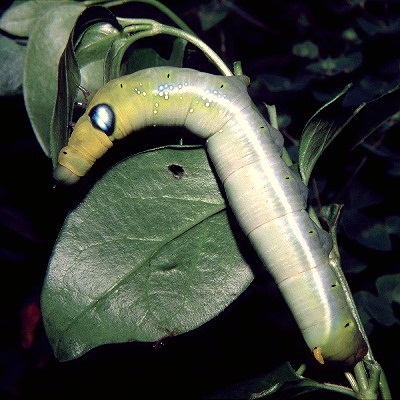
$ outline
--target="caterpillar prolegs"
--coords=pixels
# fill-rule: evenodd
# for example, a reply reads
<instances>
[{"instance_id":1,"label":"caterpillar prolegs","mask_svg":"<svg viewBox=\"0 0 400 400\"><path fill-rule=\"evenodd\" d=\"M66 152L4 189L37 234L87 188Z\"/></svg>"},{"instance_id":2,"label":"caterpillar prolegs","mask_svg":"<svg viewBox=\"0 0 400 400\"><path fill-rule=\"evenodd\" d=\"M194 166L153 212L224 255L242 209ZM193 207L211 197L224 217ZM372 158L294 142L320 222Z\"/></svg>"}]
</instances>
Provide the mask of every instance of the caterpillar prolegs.
<instances>
[{"instance_id":1,"label":"caterpillar prolegs","mask_svg":"<svg viewBox=\"0 0 400 400\"><path fill-rule=\"evenodd\" d=\"M242 228L261 259L273 276L292 312L308 346L320 363L325 360L340 361L352 364L360 360L366 354L366 346L353 315L346 302L343 289L329 264L329 256L332 246L330 235L315 224L306 212L307 188L291 171L282 159L283 136L263 118L249 97L244 80L236 76L225 77L208 74L185 68L159 67L144 70L110 81L95 94L83 116L77 121L67 146L61 150L54 176L60 182L73 183L86 174L96 160L106 153L115 141L148 126L182 126L198 136L205 139L207 151L223 184L229 204Z\"/></svg>"}]
</instances>

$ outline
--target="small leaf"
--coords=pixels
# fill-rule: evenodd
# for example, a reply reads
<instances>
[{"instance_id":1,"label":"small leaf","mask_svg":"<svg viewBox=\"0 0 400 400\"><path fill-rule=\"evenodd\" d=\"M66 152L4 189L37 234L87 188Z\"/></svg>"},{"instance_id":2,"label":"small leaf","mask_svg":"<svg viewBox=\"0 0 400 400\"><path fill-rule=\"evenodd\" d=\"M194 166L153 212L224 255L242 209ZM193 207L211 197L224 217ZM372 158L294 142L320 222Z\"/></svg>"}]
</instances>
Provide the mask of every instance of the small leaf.
<instances>
[{"instance_id":1,"label":"small leaf","mask_svg":"<svg viewBox=\"0 0 400 400\"><path fill-rule=\"evenodd\" d=\"M384 326L390 326L394 324L398 323L398 321L394 315L393 309L390 302L388 302L385 298L381 297L375 296L371 294L368 298L364 305L367 312L370 316L380 324Z\"/></svg>"},{"instance_id":2,"label":"small leaf","mask_svg":"<svg viewBox=\"0 0 400 400\"><path fill-rule=\"evenodd\" d=\"M385 225L379 220L368 217L365 214L352 210L343 209L343 217L341 220L342 225L347 236L361 244L361 245L374 250L383 251L390 251L392 247L390 236L390 232Z\"/></svg>"},{"instance_id":3,"label":"small leaf","mask_svg":"<svg viewBox=\"0 0 400 400\"><path fill-rule=\"evenodd\" d=\"M372 100L363 103L356 107L342 107L343 98L351 86L349 84L345 89L329 102L319 109L310 119L304 128L300 139L299 154L299 168L303 180L306 184L310 178L312 170L319 158L325 150L340 133L342 138L341 147L344 153L352 150L359 145L369 136L373 133L388 120L395 117L398 112L398 106L400 98L400 85L399 85L380 96Z\"/></svg>"},{"instance_id":4,"label":"small leaf","mask_svg":"<svg viewBox=\"0 0 400 400\"><path fill-rule=\"evenodd\" d=\"M258 78L262 84L266 86L268 90L272 92L291 91L301 91L305 89L310 83L313 78L311 75L300 75L295 77L291 80L285 76L278 75L274 74L260 74Z\"/></svg>"},{"instance_id":5,"label":"small leaf","mask_svg":"<svg viewBox=\"0 0 400 400\"><path fill-rule=\"evenodd\" d=\"M361 41L356 31L352 28L347 28L349 29L344 30L341 37L348 41L356 44L360 44L361 42Z\"/></svg>"},{"instance_id":6,"label":"small leaf","mask_svg":"<svg viewBox=\"0 0 400 400\"><path fill-rule=\"evenodd\" d=\"M78 59L80 67L97 60L103 60L115 38L119 37L121 31L116 27L117 21L115 17L112 23L104 21L106 16L102 15L102 22L97 22L92 15L92 25L87 28L81 36L75 50L77 59ZM94 7L89 10L93 11ZM77 26L78 30L81 27ZM99 10L99 7L95 8Z\"/></svg>"},{"instance_id":7,"label":"small leaf","mask_svg":"<svg viewBox=\"0 0 400 400\"><path fill-rule=\"evenodd\" d=\"M352 185L351 189L348 194L349 201L345 204L349 209L358 210L362 210L362 209L375 206L376 207L382 207L385 199L382 193L375 190L369 185L360 181L355 181Z\"/></svg>"},{"instance_id":8,"label":"small leaf","mask_svg":"<svg viewBox=\"0 0 400 400\"><path fill-rule=\"evenodd\" d=\"M340 133L343 139L342 148L346 151L350 151L360 144L388 119L393 117L398 111L398 106L400 98L400 85L373 100L363 103L356 107L342 107L343 98L351 86L349 84L345 89L329 102L319 109L310 119L303 130L300 141L299 152L299 168L303 181L307 184L316 163L319 158L325 150Z\"/></svg>"},{"instance_id":9,"label":"small leaf","mask_svg":"<svg viewBox=\"0 0 400 400\"><path fill-rule=\"evenodd\" d=\"M353 71L359 67L362 63L362 52L356 52L351 54L337 58L333 58L329 57L321 60L315 63L310 64L305 68L309 71L323 75L334 76L343 73L349 73Z\"/></svg>"},{"instance_id":10,"label":"small leaf","mask_svg":"<svg viewBox=\"0 0 400 400\"><path fill-rule=\"evenodd\" d=\"M293 46L292 50L293 54L300 57L313 59L318 57L319 53L319 50L317 45L316 45L312 42L308 40L301 43L299 43Z\"/></svg>"},{"instance_id":11,"label":"small leaf","mask_svg":"<svg viewBox=\"0 0 400 400\"><path fill-rule=\"evenodd\" d=\"M340 253L341 261L345 274L356 274L366 270L368 267L365 261L360 260L359 258L349 251L345 250L347 249L343 247L340 249Z\"/></svg>"},{"instance_id":12,"label":"small leaf","mask_svg":"<svg viewBox=\"0 0 400 400\"><path fill-rule=\"evenodd\" d=\"M400 94L400 85L395 86L383 94L363 104L358 107L358 112L354 114L354 117L351 122L346 128L346 132L352 132L351 143L350 150L354 149L373 133L388 120L393 117L399 112Z\"/></svg>"},{"instance_id":13,"label":"small leaf","mask_svg":"<svg viewBox=\"0 0 400 400\"><path fill-rule=\"evenodd\" d=\"M201 4L199 10L198 15L200 22L202 30L206 31L210 29L222 21L227 16L228 12L228 7L222 2L213 0L205 4Z\"/></svg>"},{"instance_id":14,"label":"small leaf","mask_svg":"<svg viewBox=\"0 0 400 400\"><path fill-rule=\"evenodd\" d=\"M182 67L184 53L187 42L179 38L174 40L172 49L171 54L169 59L165 59L158 54L154 49L150 48L139 48L133 51L130 55L126 64L126 73L133 73L139 70L147 68L153 68L159 66L171 66Z\"/></svg>"},{"instance_id":15,"label":"small leaf","mask_svg":"<svg viewBox=\"0 0 400 400\"><path fill-rule=\"evenodd\" d=\"M107 343L134 341L157 341L170 334L175 335L197 328L218 314L242 293L252 280L253 275L240 254L225 212L225 203L210 167L204 149L190 150L178 147L139 154L116 165L95 185L80 205L69 214L56 243L47 274L42 294L42 310L47 334L57 357L61 360L77 358L94 347ZM182 169L181 179L177 179L170 169L170 165L179 165Z\"/></svg>"},{"instance_id":16,"label":"small leaf","mask_svg":"<svg viewBox=\"0 0 400 400\"><path fill-rule=\"evenodd\" d=\"M342 112L342 108L341 104L344 96L352 85L348 85L333 99L318 110L307 123L302 133L299 148L299 169L304 183L307 184L311 175L312 169L321 155L342 129L353 112L353 109L346 113Z\"/></svg>"},{"instance_id":17,"label":"small leaf","mask_svg":"<svg viewBox=\"0 0 400 400\"><path fill-rule=\"evenodd\" d=\"M400 30L400 18L394 19L388 23L380 18L376 20L368 20L360 17L355 19L358 24L368 35L372 36L380 33L383 34L398 33Z\"/></svg>"},{"instance_id":18,"label":"small leaf","mask_svg":"<svg viewBox=\"0 0 400 400\"><path fill-rule=\"evenodd\" d=\"M133 52L132 56L130 57L126 66L127 68L127 72L132 73L144 68L149 68L168 65L168 61L160 56L154 49L150 48L139 48Z\"/></svg>"},{"instance_id":19,"label":"small leaf","mask_svg":"<svg viewBox=\"0 0 400 400\"><path fill-rule=\"evenodd\" d=\"M354 297L358 309L363 322L369 323L368 320L374 320L381 325L386 326L391 326L399 322L395 316L391 303L386 297L382 296L376 296L366 291L362 291L355 294ZM370 330L373 327L369 327Z\"/></svg>"},{"instance_id":20,"label":"small leaf","mask_svg":"<svg viewBox=\"0 0 400 400\"><path fill-rule=\"evenodd\" d=\"M388 302L395 302L400 303L400 274L389 274L385 275L379 276L376 282L376 286L380 296L386 298Z\"/></svg>"},{"instance_id":21,"label":"small leaf","mask_svg":"<svg viewBox=\"0 0 400 400\"><path fill-rule=\"evenodd\" d=\"M400 235L400 216L396 215L391 215L393 216L388 216L385 220L385 225L387 228L389 234L393 234Z\"/></svg>"}]
</instances>

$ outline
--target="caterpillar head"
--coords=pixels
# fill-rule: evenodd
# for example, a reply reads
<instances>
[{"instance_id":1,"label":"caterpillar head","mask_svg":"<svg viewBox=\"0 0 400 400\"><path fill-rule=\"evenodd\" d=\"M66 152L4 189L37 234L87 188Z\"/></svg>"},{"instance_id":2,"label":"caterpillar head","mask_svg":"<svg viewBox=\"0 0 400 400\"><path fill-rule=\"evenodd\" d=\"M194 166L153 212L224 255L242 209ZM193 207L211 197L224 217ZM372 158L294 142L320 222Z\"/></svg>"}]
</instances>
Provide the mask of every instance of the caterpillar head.
<instances>
[{"instance_id":1,"label":"caterpillar head","mask_svg":"<svg viewBox=\"0 0 400 400\"><path fill-rule=\"evenodd\" d=\"M71 185L77 183L80 179L81 177L72 172L71 170L67 168L60 164L58 164L54 170L53 173L53 177L56 181L67 185Z\"/></svg>"},{"instance_id":2,"label":"caterpillar head","mask_svg":"<svg viewBox=\"0 0 400 400\"><path fill-rule=\"evenodd\" d=\"M108 104L101 103L93 106L79 119L75 126L67 146L60 150L58 158L58 164L53 173L53 176L56 181L66 184L74 184L83 176L84 176L93 165L95 161L105 154L112 145L113 137L115 129L115 115L112 109Z\"/></svg>"}]
</instances>

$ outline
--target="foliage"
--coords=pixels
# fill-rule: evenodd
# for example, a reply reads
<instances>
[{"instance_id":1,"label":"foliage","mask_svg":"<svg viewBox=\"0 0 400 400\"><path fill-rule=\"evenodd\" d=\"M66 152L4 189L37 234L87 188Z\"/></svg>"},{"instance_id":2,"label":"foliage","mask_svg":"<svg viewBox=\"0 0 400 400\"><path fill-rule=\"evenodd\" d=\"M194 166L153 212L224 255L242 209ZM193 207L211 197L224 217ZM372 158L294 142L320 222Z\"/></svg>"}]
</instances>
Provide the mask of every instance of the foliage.
<instances>
[{"instance_id":1,"label":"foliage","mask_svg":"<svg viewBox=\"0 0 400 400\"><path fill-rule=\"evenodd\" d=\"M395 135L398 125L399 55L394 51L398 38L400 9L390 2L350 1L307 3L270 1L266 15L257 5L228 1L204 1L169 4L181 17L189 16L195 31L230 63L240 59L245 74L251 77L250 93L259 106L264 102L277 104L279 127L288 136L287 147L294 160L299 156L301 177L319 189L312 198L314 206L333 203L345 203L338 229L340 251L346 273L372 345L390 378L396 371L398 358L395 352L387 353L387 347L396 348L396 335L400 322L397 315L399 282L396 255L399 242L398 206L391 192L399 177L398 140ZM69 215L58 239L58 247L67 246L62 239L71 234L78 247L88 243L85 238L80 244L75 236L88 237L103 244L110 238L102 236L97 222L80 232L73 223L92 216L98 202L112 210L116 203L115 213L120 216L129 205L120 200L121 189L106 199L82 185L76 199L61 189L50 195L51 168L35 143L27 121L19 121L22 88L29 121L44 153L53 158L67 138L65 127L73 118L76 83L80 82L92 92L117 73L121 64L127 73L151 65L181 65L183 60L197 69L215 72L201 52L181 39L160 39L154 31L146 36L149 23L138 23L135 42L130 41L122 34L127 22L114 16L150 18L169 24L177 18L162 12L154 18L155 9L141 3L116 6L110 10L97 6L79 17L86 4L82 2L51 2L29 1L14 4L0 19L2 70L0 85L3 108L14 110L15 134L6 136L2 159L4 171L14 170L21 162L25 169L0 183L3 195L1 227L10 237L0 246L9 282L20 280L22 284L12 297L13 309L37 296L51 249L64 216L63 212L89 193L89 197ZM201 325L237 298L235 318L243 318L247 327L231 324L221 342L214 343L206 333L204 340L212 343L209 348L222 353L222 349L241 364L246 359L237 348L242 343L257 343L252 351L259 356L262 351L274 360L274 350L263 342L271 327L266 325L258 343L253 338L260 336L247 326L255 323L238 312L246 303L246 297L257 292L258 279L240 296L252 279L244 261L233 252L233 263L243 270L237 280L227 281L222 272L229 278L231 265L216 258L213 262L226 267L202 289L197 285L188 303L196 305L207 304L209 314L184 329L163 323L161 331L149 340L160 340L156 347L171 341L171 354L183 354L188 348L172 336ZM251 367L238 372L225 364L219 378L199 388L200 383L186 384L194 395L244 378L267 367L264 354L262 365L250 360ZM271 387L277 382L292 382L289 393L304 394L297 384L299 377L284 368L276 370L277 380L269 379ZM175 143L183 136L186 144L193 140L181 132L171 132L169 143L162 138L143 139L138 148ZM187 264L199 268L195 260L202 253L200 247L194 255L184 249L194 243L182 236L182 241L171 242L171 246L187 256ZM221 240L232 240L229 231L230 223L220 197L218 211L211 211L224 219L219 229ZM100 194L111 185L121 185L112 174L118 174L119 163L92 190ZM122 153L106 159L92 175L92 181L103 174L105 168L130 153ZM162 356L153 354L151 346L145 351L139 345L126 361L130 363L138 352L154 363ZM174 375L160 371L165 390L185 389L183 379L174 385L167 381ZM207 243L207 232L211 227L208 220L205 229L193 222L189 231ZM154 275L168 276L169 271L163 267L158 271L157 262L147 255L142 255L149 265L155 261ZM199 330L225 323L230 315L229 308L220 317ZM145 311L153 313L154 321L166 320L167 315L155 316L161 298ZM320 143L315 133L323 120L327 134ZM281 319L280 327L286 326L284 320L289 315L278 311L268 322ZM153 370L146 363L140 374L145 380ZM179 203L172 206L175 218L183 217ZM139 155L123 162L148 164ZM98 278L104 281L110 276L111 263ZM106 252L123 253L123 243ZM217 298L207 296L217 288L224 288ZM215 183L210 189L217 199L221 195ZM271 371L288 358L283 358L269 366ZM173 191L182 183L177 179L171 179ZM102 354L114 361L105 348L93 354ZM267 278L260 272L263 293ZM132 182L140 182L141 174L131 176ZM24 188L14 188L15 182L25 182ZM194 190L190 187L181 195L182 199ZM127 329L122 337L137 340L139 336L129 337ZM119 235L124 226L117 225L114 233ZM209 175L201 175L202 182L210 182ZM179 304L179 288L172 292ZM76 276L77 281L89 278L82 274ZM191 284L184 281L182 288L188 290ZM37 194L40 200L26 202ZM226 254L232 245L220 248ZM87 365L96 365L89 355ZM97 336L87 332L96 344ZM108 294L104 292L102 297L105 305ZM190 378L180 367L182 377ZM143 384L139 390L152 390ZM188 354L200 358L203 353ZM74 251L68 246L64 254ZM303 130L301 144L296 146ZM302 355L293 362L305 360ZM15 237L21 246L13 244ZM90 282L99 272L95 270ZM179 312L175 318L179 326ZM193 366L188 371L198 372Z\"/></svg>"}]
</instances>

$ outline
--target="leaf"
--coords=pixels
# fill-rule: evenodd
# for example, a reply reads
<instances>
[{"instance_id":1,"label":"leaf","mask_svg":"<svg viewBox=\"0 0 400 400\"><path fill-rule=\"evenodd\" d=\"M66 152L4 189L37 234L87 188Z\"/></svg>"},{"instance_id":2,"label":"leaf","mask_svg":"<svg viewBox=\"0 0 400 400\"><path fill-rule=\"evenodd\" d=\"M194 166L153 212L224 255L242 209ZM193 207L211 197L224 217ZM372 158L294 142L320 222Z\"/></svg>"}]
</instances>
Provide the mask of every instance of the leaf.
<instances>
[{"instance_id":1,"label":"leaf","mask_svg":"<svg viewBox=\"0 0 400 400\"><path fill-rule=\"evenodd\" d=\"M340 93L329 102L319 109L310 119L307 123L302 133L299 148L299 169L304 183L307 184L311 175L312 170L320 156L343 128L353 113L353 109L346 113L342 112L341 104L344 96L352 85L347 85Z\"/></svg>"},{"instance_id":2,"label":"leaf","mask_svg":"<svg viewBox=\"0 0 400 400\"><path fill-rule=\"evenodd\" d=\"M213 0L208 3L204 4L200 4L198 13L198 17L200 21L201 27L203 31L207 31L225 19L228 14L228 7L222 2L217 1Z\"/></svg>"},{"instance_id":3,"label":"leaf","mask_svg":"<svg viewBox=\"0 0 400 400\"><path fill-rule=\"evenodd\" d=\"M378 219L371 218L360 212L353 210L343 209L343 216L341 220L342 225L347 236L361 244L361 245L374 250L383 251L390 251L392 247L390 236L390 231L387 226Z\"/></svg>"},{"instance_id":4,"label":"leaf","mask_svg":"<svg viewBox=\"0 0 400 400\"><path fill-rule=\"evenodd\" d=\"M361 40L358 35L356 31L352 28L348 28L343 31L341 36L346 40L353 43L357 44L361 44Z\"/></svg>"},{"instance_id":5,"label":"leaf","mask_svg":"<svg viewBox=\"0 0 400 400\"><path fill-rule=\"evenodd\" d=\"M371 296L366 304L366 308L369 314L380 324L384 326L390 326L397 323L398 321L395 316L391 304L385 299L381 297Z\"/></svg>"},{"instance_id":6,"label":"leaf","mask_svg":"<svg viewBox=\"0 0 400 400\"><path fill-rule=\"evenodd\" d=\"M75 26L77 31L84 29L79 38L74 45L76 57L80 69L81 79L80 84L89 92L93 94L102 86L106 83L104 79L105 61L106 57L113 42L121 36L121 28L115 16L108 9L101 7L91 7L84 12L85 19ZM82 95L80 101L85 101Z\"/></svg>"},{"instance_id":7,"label":"leaf","mask_svg":"<svg viewBox=\"0 0 400 400\"><path fill-rule=\"evenodd\" d=\"M144 68L152 68L160 66L164 66L168 65L168 60L161 57L159 53L151 48L139 48L134 51L132 55L129 59L127 65L127 72L132 73Z\"/></svg>"},{"instance_id":8,"label":"leaf","mask_svg":"<svg viewBox=\"0 0 400 400\"><path fill-rule=\"evenodd\" d=\"M364 323L365 319L373 319L381 325L386 326L390 326L394 324L399 323L395 316L390 302L388 302L386 298L380 296L376 296L366 291L361 291L356 293L354 297L358 310L360 310L360 314ZM366 321L367 325L368 327L368 321Z\"/></svg>"},{"instance_id":9,"label":"leaf","mask_svg":"<svg viewBox=\"0 0 400 400\"><path fill-rule=\"evenodd\" d=\"M317 45L309 40L303 42L295 44L292 49L293 54L300 57L304 58L308 58L312 59L317 58L319 54L319 50Z\"/></svg>"},{"instance_id":10,"label":"leaf","mask_svg":"<svg viewBox=\"0 0 400 400\"><path fill-rule=\"evenodd\" d=\"M389 215L385 220L385 224L390 235L391 234L400 235L400 216L398 215Z\"/></svg>"},{"instance_id":11,"label":"leaf","mask_svg":"<svg viewBox=\"0 0 400 400\"><path fill-rule=\"evenodd\" d=\"M70 133L68 129L69 122L72 122L73 105L76 97L77 85L79 84L80 78L78 66L76 61L71 42L69 41L66 48L61 57L60 60L58 75L58 89L50 130L50 154L52 159L53 167L57 165L59 151L67 144Z\"/></svg>"},{"instance_id":12,"label":"leaf","mask_svg":"<svg viewBox=\"0 0 400 400\"><path fill-rule=\"evenodd\" d=\"M393 88L382 95L372 100L363 103L356 107L342 107L343 98L351 86L348 84L344 90L318 110L310 119L303 130L299 147L299 168L303 181L307 184L313 169L317 161L325 150L340 133L343 139L342 149L345 151L351 151L360 144L386 121L390 118L396 115L399 109L398 105L400 100L400 85Z\"/></svg>"},{"instance_id":13,"label":"leaf","mask_svg":"<svg viewBox=\"0 0 400 400\"><path fill-rule=\"evenodd\" d=\"M371 100L360 105L349 124L346 128L346 132L352 132L351 142L349 145L350 150L352 150L360 144L380 127L385 122L396 115L399 111L400 97L400 85L398 85L383 94Z\"/></svg>"},{"instance_id":14,"label":"leaf","mask_svg":"<svg viewBox=\"0 0 400 400\"><path fill-rule=\"evenodd\" d=\"M0 68L0 96L21 94L22 90L23 72L23 65L25 57L26 49L24 46L19 45L14 41L4 36L0 36L0 57L1 61Z\"/></svg>"},{"instance_id":15,"label":"leaf","mask_svg":"<svg viewBox=\"0 0 400 400\"><path fill-rule=\"evenodd\" d=\"M386 274L388 275L383 275L377 278L376 285L379 295L387 299L388 302L395 302L400 303L400 274Z\"/></svg>"},{"instance_id":16,"label":"leaf","mask_svg":"<svg viewBox=\"0 0 400 400\"><path fill-rule=\"evenodd\" d=\"M106 19L112 18L112 13L107 17L106 13L107 9L97 7L93 7L88 9L91 21L86 22L86 24L91 23L91 24L81 35L79 42L76 46L76 56L79 61L79 66L81 67L97 60L103 60L108 51L111 44L120 34L120 32L116 18L114 17L111 23ZM99 12L93 13L94 10L102 10L102 15L95 18L95 16L99 14ZM102 22L97 22L97 18L101 18ZM87 14L86 19L90 18Z\"/></svg>"},{"instance_id":17,"label":"leaf","mask_svg":"<svg viewBox=\"0 0 400 400\"><path fill-rule=\"evenodd\" d=\"M180 38L176 38L173 43L171 54L169 59L165 59L158 54L153 48L140 48L136 49L131 53L129 58L126 64L126 73L133 73L139 70L147 68L153 68L159 66L169 66L182 67L183 63L184 52L186 47L187 42Z\"/></svg>"},{"instance_id":18,"label":"leaf","mask_svg":"<svg viewBox=\"0 0 400 400\"><path fill-rule=\"evenodd\" d=\"M0 20L0 29L1 29L13 35L24 37L23 36L28 37L39 18L50 9L58 6L63 2L58 2L38 0L32 0L28 1L15 1L11 7L5 11Z\"/></svg>"},{"instance_id":19,"label":"leaf","mask_svg":"<svg viewBox=\"0 0 400 400\"><path fill-rule=\"evenodd\" d=\"M180 334L196 328L217 315L242 293L254 277L241 255L229 225L225 210L226 206L210 168L204 149L190 150L178 147L144 153L131 157L112 168L93 188L79 206L69 214L55 245L42 292L42 310L47 334L56 356L63 361L79 357L94 347L104 344L131 341L157 341L167 336Z\"/></svg>"},{"instance_id":20,"label":"leaf","mask_svg":"<svg viewBox=\"0 0 400 400\"><path fill-rule=\"evenodd\" d=\"M349 274L358 274L364 271L368 268L366 261L362 260L361 260L349 250L349 252L345 247L341 247L340 250L341 264L343 265L343 269L346 275Z\"/></svg>"},{"instance_id":21,"label":"leaf","mask_svg":"<svg viewBox=\"0 0 400 400\"><path fill-rule=\"evenodd\" d=\"M258 76L258 78L262 84L266 86L268 90L272 92L293 91L295 92L304 90L310 83L313 78L310 74L296 76L292 80L285 76L278 75L274 74L269 74L263 73Z\"/></svg>"},{"instance_id":22,"label":"leaf","mask_svg":"<svg viewBox=\"0 0 400 400\"><path fill-rule=\"evenodd\" d=\"M348 201L346 205L349 209L358 210L367 209L371 207L375 207L376 208L380 207L384 207L385 196L380 192L373 188L371 184L368 184L361 181L354 181L352 185L351 189L348 194Z\"/></svg>"},{"instance_id":23,"label":"leaf","mask_svg":"<svg viewBox=\"0 0 400 400\"><path fill-rule=\"evenodd\" d=\"M118 30L108 27L109 23L119 26L113 14L106 9L101 7L89 7L78 18L69 38L66 48L60 58L58 74L58 88L55 107L51 123L50 140L50 154L54 165L56 165L59 152L67 143L69 138L70 133L68 129L69 124L73 119L73 114L75 102L77 100L84 102L85 98L79 90L77 85L81 85L86 89L93 93L104 84L103 80L104 66L104 58L112 41L115 37ZM85 66L84 63L90 61L86 53L100 62L99 66L92 63ZM77 36L81 46L80 51L75 52L74 46L75 46L74 40ZM93 36L96 41L97 45L91 46L89 42ZM83 68L84 77L81 78L79 67ZM98 23L99 20L106 21L102 23ZM88 73L90 73L90 77L86 78ZM111 37L103 37L108 34ZM103 28L105 24L108 28ZM98 40L100 34L101 40Z\"/></svg>"},{"instance_id":24,"label":"leaf","mask_svg":"<svg viewBox=\"0 0 400 400\"><path fill-rule=\"evenodd\" d=\"M329 57L321 60L315 63L309 64L306 69L310 71L318 74L332 76L337 75L343 73L349 73L355 70L362 64L363 56L361 52L357 52L350 54L336 58Z\"/></svg>"},{"instance_id":25,"label":"leaf","mask_svg":"<svg viewBox=\"0 0 400 400\"><path fill-rule=\"evenodd\" d=\"M379 34L397 34L400 30L400 18L393 18L388 22L379 18L380 19L374 20L369 20L360 17L355 19L358 24L367 34L371 36Z\"/></svg>"},{"instance_id":26,"label":"leaf","mask_svg":"<svg viewBox=\"0 0 400 400\"><path fill-rule=\"evenodd\" d=\"M32 127L38 141L46 155L50 157L50 129L55 100L57 98L58 78L58 66L59 60L67 44L69 36L77 18L81 12L86 8L82 5L77 3L60 3L55 7L51 8L43 15L38 19L32 31L29 39L24 70L24 77L23 86L25 103Z\"/></svg>"}]
</instances>

